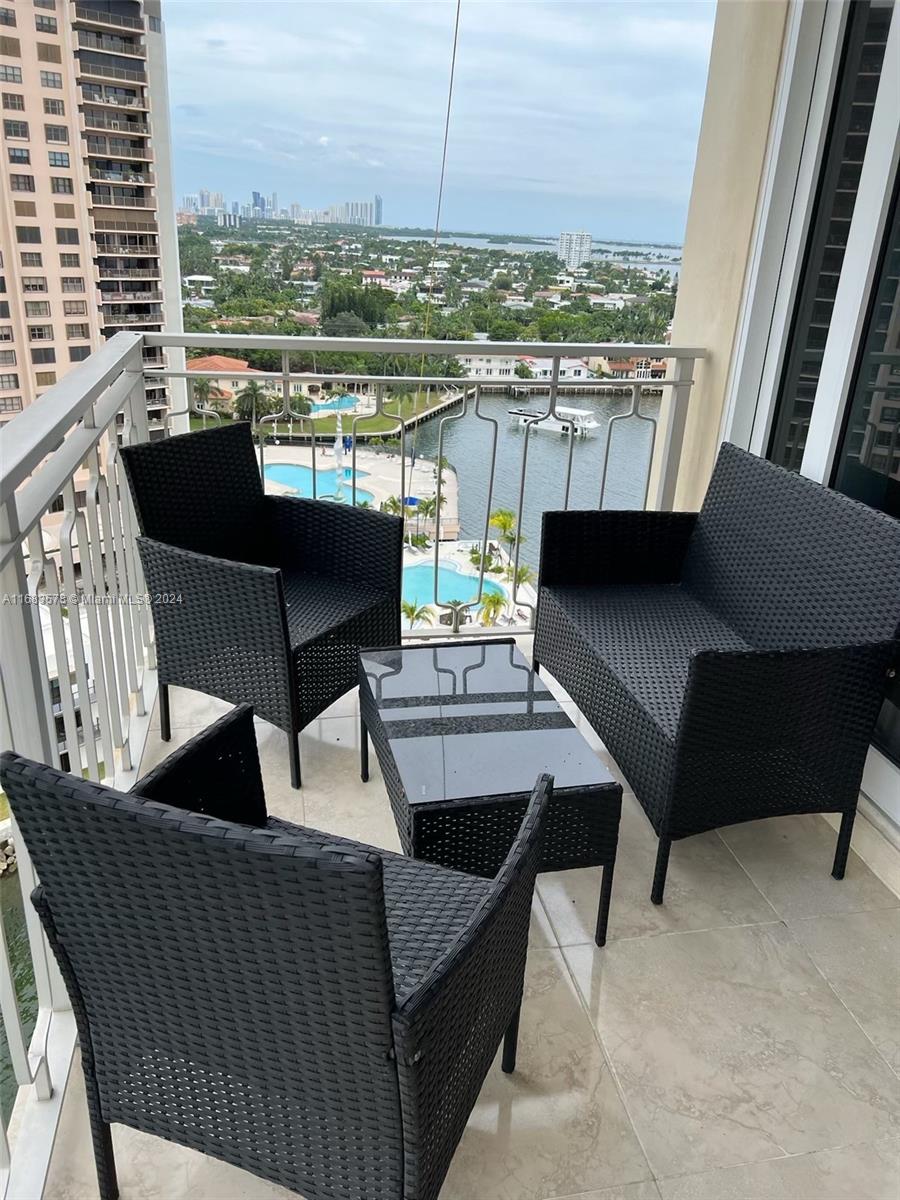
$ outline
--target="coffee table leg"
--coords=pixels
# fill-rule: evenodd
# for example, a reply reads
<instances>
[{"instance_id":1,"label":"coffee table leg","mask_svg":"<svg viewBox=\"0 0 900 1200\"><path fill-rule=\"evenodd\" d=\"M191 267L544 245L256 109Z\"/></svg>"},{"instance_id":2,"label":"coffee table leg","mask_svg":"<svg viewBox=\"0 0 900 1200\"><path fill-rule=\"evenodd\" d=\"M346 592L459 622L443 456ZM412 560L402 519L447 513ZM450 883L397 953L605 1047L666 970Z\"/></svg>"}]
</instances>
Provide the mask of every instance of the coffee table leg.
<instances>
[{"instance_id":1,"label":"coffee table leg","mask_svg":"<svg viewBox=\"0 0 900 1200\"><path fill-rule=\"evenodd\" d=\"M608 863L603 868L603 873L595 938L596 944L600 947L605 946L614 868L614 863Z\"/></svg>"},{"instance_id":2,"label":"coffee table leg","mask_svg":"<svg viewBox=\"0 0 900 1200\"><path fill-rule=\"evenodd\" d=\"M368 756L369 750L367 729L362 715L360 715L360 768L361 780L366 783L369 779L369 767Z\"/></svg>"}]
</instances>

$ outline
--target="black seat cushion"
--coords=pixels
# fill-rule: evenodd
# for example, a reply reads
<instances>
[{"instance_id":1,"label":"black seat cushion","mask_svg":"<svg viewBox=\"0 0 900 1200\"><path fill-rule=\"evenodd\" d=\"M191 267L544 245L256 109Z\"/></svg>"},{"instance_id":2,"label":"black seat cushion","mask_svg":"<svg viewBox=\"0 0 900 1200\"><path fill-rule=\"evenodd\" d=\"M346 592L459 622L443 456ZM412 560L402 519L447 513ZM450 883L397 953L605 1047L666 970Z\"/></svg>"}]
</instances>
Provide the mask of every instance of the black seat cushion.
<instances>
[{"instance_id":1,"label":"black seat cushion","mask_svg":"<svg viewBox=\"0 0 900 1200\"><path fill-rule=\"evenodd\" d=\"M370 586L282 568L282 575L290 642L294 649L326 633L332 633L344 622L351 621L375 607L385 605L385 594Z\"/></svg>"},{"instance_id":2,"label":"black seat cushion","mask_svg":"<svg viewBox=\"0 0 900 1200\"><path fill-rule=\"evenodd\" d=\"M669 740L676 735L692 651L703 649L742 650L750 646L708 608L678 584L671 585L557 586L545 588L586 642Z\"/></svg>"},{"instance_id":3,"label":"black seat cushion","mask_svg":"<svg viewBox=\"0 0 900 1200\"><path fill-rule=\"evenodd\" d=\"M425 863L382 849L270 817L266 829L331 847L346 847L350 853L375 853L382 858L383 884L394 984L398 1005L409 995L467 926L476 910L490 892L493 881Z\"/></svg>"}]
</instances>

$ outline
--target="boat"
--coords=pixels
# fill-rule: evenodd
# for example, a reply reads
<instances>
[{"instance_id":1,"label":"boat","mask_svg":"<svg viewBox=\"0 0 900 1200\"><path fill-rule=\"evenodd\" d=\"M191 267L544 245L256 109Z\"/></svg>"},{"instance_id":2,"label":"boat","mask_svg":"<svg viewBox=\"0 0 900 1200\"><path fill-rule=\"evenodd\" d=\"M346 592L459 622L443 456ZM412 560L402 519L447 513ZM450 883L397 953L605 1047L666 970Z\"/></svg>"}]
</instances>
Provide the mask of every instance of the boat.
<instances>
[{"instance_id":1,"label":"boat","mask_svg":"<svg viewBox=\"0 0 900 1200\"><path fill-rule=\"evenodd\" d=\"M555 432L567 436L571 431L575 437L587 437L602 425L592 410L570 407L557 406L554 414L546 416L541 409L522 407L508 410L510 416L522 427L533 425L538 430Z\"/></svg>"}]
</instances>

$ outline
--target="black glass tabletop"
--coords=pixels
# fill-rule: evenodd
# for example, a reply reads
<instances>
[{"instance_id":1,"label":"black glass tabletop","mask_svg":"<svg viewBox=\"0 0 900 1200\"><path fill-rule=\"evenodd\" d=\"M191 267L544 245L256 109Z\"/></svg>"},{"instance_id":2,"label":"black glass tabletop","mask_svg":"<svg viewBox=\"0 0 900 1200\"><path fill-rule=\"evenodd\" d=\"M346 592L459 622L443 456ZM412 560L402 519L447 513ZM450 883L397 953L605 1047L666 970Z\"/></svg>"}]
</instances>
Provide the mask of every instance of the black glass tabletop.
<instances>
[{"instance_id":1,"label":"black glass tabletop","mask_svg":"<svg viewBox=\"0 0 900 1200\"><path fill-rule=\"evenodd\" d=\"M410 805L529 793L539 773L552 772L557 789L610 786L615 781L512 641L496 641L412 646L362 651L362 684L372 695Z\"/></svg>"}]
</instances>

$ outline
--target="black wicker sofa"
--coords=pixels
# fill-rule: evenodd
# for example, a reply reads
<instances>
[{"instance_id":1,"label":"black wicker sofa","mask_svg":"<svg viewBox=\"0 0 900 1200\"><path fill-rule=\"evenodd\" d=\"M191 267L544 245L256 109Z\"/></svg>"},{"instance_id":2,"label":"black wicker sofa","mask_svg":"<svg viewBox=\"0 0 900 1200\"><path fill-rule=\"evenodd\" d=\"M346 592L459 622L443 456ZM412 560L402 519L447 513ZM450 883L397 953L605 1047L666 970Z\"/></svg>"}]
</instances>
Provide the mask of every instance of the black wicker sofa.
<instances>
[{"instance_id":1,"label":"black wicker sofa","mask_svg":"<svg viewBox=\"0 0 900 1200\"><path fill-rule=\"evenodd\" d=\"M866 753L886 686L896 670L900 639L900 522L725 443L700 512L569 511L544 513L534 659L554 674L582 710L621 767L660 839L651 899L661 904L671 841L711 829L767 816L838 811L842 817L832 874L839 879L844 873Z\"/></svg>"}]
</instances>

